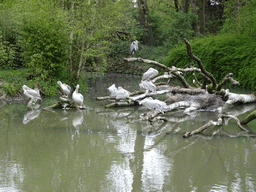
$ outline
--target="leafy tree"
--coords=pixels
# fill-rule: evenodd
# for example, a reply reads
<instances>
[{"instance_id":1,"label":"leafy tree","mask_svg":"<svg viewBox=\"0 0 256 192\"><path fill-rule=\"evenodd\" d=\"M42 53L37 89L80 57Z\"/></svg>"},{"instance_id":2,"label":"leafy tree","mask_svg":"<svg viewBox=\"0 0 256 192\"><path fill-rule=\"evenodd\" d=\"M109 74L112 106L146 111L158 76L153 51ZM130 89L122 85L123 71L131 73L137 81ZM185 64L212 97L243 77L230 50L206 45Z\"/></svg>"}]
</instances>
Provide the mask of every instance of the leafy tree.
<instances>
[{"instance_id":1,"label":"leafy tree","mask_svg":"<svg viewBox=\"0 0 256 192\"><path fill-rule=\"evenodd\" d=\"M1 6L1 3L0 6L0 59L0 66L3 68L18 68L22 67L22 60L20 52L20 48L17 44L17 38L16 25L12 18L12 14L9 9L10 8L6 4Z\"/></svg>"},{"instance_id":2,"label":"leafy tree","mask_svg":"<svg viewBox=\"0 0 256 192\"><path fill-rule=\"evenodd\" d=\"M26 66L32 68L35 75L40 77L41 79L46 80L54 76L58 76L61 71L65 69L67 57L66 58L67 52L66 53L68 41L67 38L67 34L65 30L65 19L62 12L55 7L53 3L46 3L46 1L35 1L32 0L24 2L23 1L15 5L14 9L16 12L16 20L19 24L20 36L19 35L20 40L19 42L23 52L24 60Z\"/></svg>"},{"instance_id":3,"label":"leafy tree","mask_svg":"<svg viewBox=\"0 0 256 192\"><path fill-rule=\"evenodd\" d=\"M163 45L170 48L185 38L191 38L194 33L194 31L192 27L193 22L196 22L197 18L197 17L194 13L190 12L188 13L178 12L177 13L175 9L171 9L168 7L166 7L162 6L164 7L159 7L156 9L150 9L150 16L153 32L157 45Z\"/></svg>"},{"instance_id":4,"label":"leafy tree","mask_svg":"<svg viewBox=\"0 0 256 192\"><path fill-rule=\"evenodd\" d=\"M125 1L99 0L84 1L71 1L71 7L68 11L68 16L69 20L68 29L70 35L69 58L70 68L73 74L77 78L79 77L80 71L87 67L87 69L91 68L95 71L105 71L107 64L106 59L107 51L112 42L116 41L116 37L113 35L124 26L123 21L124 19Z\"/></svg>"}]
</instances>

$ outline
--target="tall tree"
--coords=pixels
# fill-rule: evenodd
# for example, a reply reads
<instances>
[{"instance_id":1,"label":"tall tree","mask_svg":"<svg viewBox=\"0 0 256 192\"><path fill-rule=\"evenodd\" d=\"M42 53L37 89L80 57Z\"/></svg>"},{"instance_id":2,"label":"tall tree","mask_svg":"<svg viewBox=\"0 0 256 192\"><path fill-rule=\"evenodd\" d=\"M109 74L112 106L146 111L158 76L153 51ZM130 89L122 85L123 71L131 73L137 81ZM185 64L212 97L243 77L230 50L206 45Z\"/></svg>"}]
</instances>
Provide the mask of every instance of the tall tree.
<instances>
[{"instance_id":1,"label":"tall tree","mask_svg":"<svg viewBox=\"0 0 256 192\"><path fill-rule=\"evenodd\" d=\"M149 15L149 10L147 4L147 0L138 0L137 3L138 5L139 19L141 25L146 31L146 36L144 40L146 44L150 45L148 46L153 46L154 44L154 39L152 31L150 24Z\"/></svg>"},{"instance_id":2,"label":"tall tree","mask_svg":"<svg viewBox=\"0 0 256 192\"><path fill-rule=\"evenodd\" d=\"M199 29L201 34L205 34L205 0L199 0Z\"/></svg>"}]
</instances>

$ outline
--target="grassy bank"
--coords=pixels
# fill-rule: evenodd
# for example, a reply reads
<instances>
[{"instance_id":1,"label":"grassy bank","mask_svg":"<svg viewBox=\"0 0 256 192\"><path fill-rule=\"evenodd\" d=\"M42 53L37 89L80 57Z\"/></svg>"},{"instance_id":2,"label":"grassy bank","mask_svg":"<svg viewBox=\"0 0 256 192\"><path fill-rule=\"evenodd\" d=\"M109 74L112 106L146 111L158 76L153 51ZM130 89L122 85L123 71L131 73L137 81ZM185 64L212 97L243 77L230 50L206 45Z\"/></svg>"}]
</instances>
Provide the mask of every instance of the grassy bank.
<instances>
[{"instance_id":1,"label":"grassy bank","mask_svg":"<svg viewBox=\"0 0 256 192\"><path fill-rule=\"evenodd\" d=\"M1 69L0 72L0 97L3 98L13 96L17 96L21 95L21 91L22 87L23 84L27 84L29 86L33 87L34 82L28 80L30 75L30 70L26 69L15 70L11 69Z\"/></svg>"},{"instance_id":2,"label":"grassy bank","mask_svg":"<svg viewBox=\"0 0 256 192\"><path fill-rule=\"evenodd\" d=\"M235 79L239 81L241 86L252 89L256 89L256 56L255 52L256 48L256 43L255 38L244 35L232 34L228 35L224 34L226 35L221 35L198 39L192 40L190 42L194 54L201 59L206 69L210 72L219 80L229 73L233 73ZM176 48L171 50L166 58L165 63L168 66L184 67L188 67L192 65L197 67L196 63L188 56L185 44L182 44Z\"/></svg>"}]
</instances>

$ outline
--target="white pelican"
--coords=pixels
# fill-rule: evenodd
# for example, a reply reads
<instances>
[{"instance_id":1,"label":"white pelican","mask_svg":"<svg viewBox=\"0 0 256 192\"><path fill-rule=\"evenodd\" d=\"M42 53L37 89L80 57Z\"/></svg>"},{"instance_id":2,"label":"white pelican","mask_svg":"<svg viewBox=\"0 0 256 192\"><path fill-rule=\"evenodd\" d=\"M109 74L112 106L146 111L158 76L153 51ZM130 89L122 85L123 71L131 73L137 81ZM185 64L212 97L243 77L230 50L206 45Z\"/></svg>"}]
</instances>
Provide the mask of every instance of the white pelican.
<instances>
[{"instance_id":1,"label":"white pelican","mask_svg":"<svg viewBox=\"0 0 256 192\"><path fill-rule=\"evenodd\" d=\"M73 101L79 106L77 107L84 107L83 101L84 99L82 94L80 93L78 93L79 85L79 83L76 87L75 91L73 92L72 97Z\"/></svg>"},{"instance_id":2,"label":"white pelican","mask_svg":"<svg viewBox=\"0 0 256 192\"><path fill-rule=\"evenodd\" d=\"M66 84L61 82L62 81L57 81L57 84L60 85L61 88L63 92L65 97L69 97L67 96L69 95L71 91L71 87L70 86Z\"/></svg>"},{"instance_id":3,"label":"white pelican","mask_svg":"<svg viewBox=\"0 0 256 192\"><path fill-rule=\"evenodd\" d=\"M36 90L32 89L25 85L22 86L24 94L24 95L29 98L33 99L42 100L40 95L39 90Z\"/></svg>"},{"instance_id":4,"label":"white pelican","mask_svg":"<svg viewBox=\"0 0 256 192\"><path fill-rule=\"evenodd\" d=\"M151 82L153 81L144 80L146 81L141 81L140 85L139 83L140 90L144 91L148 90L154 93L156 93L156 86Z\"/></svg>"},{"instance_id":5,"label":"white pelican","mask_svg":"<svg viewBox=\"0 0 256 192\"><path fill-rule=\"evenodd\" d=\"M159 73L158 70L157 70L153 68L150 68L143 74L142 79L143 81L149 79L156 77L158 74Z\"/></svg>"},{"instance_id":6,"label":"white pelican","mask_svg":"<svg viewBox=\"0 0 256 192\"><path fill-rule=\"evenodd\" d=\"M113 85L111 85L108 89L111 94L110 93L110 97L115 97L116 95L117 88L116 87L114 83Z\"/></svg>"},{"instance_id":7,"label":"white pelican","mask_svg":"<svg viewBox=\"0 0 256 192\"><path fill-rule=\"evenodd\" d=\"M116 88L115 84L114 84L107 89L109 90L111 94L110 93L110 97L118 99L124 99L128 97L129 97L130 93L130 92L126 90L121 87Z\"/></svg>"},{"instance_id":8,"label":"white pelican","mask_svg":"<svg viewBox=\"0 0 256 192\"><path fill-rule=\"evenodd\" d=\"M139 102L139 104L144 106L151 110L156 110L163 113L163 110L168 108L167 104L165 102L149 97L150 98L146 98Z\"/></svg>"}]
</instances>

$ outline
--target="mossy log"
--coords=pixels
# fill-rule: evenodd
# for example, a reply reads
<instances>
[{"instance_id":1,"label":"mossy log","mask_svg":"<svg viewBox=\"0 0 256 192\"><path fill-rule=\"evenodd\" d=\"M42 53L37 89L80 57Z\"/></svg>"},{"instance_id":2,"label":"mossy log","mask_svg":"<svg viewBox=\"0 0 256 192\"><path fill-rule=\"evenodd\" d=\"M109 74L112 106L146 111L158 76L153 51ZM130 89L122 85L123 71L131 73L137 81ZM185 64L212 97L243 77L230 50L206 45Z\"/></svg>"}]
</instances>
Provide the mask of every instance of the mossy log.
<instances>
[{"instance_id":1,"label":"mossy log","mask_svg":"<svg viewBox=\"0 0 256 192\"><path fill-rule=\"evenodd\" d=\"M256 110L253 111L242 120L241 119L241 124L246 124L250 122L255 119L256 119Z\"/></svg>"}]
</instances>

